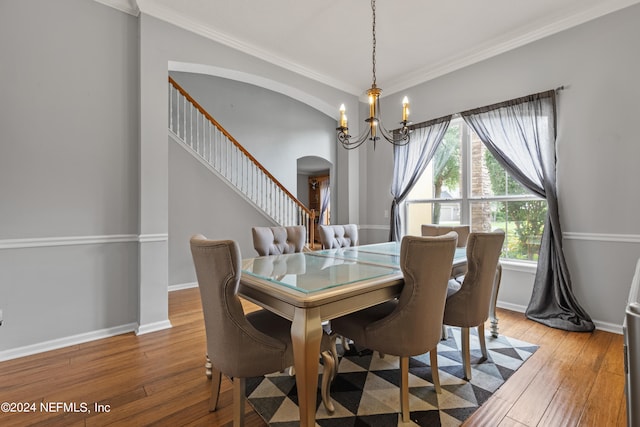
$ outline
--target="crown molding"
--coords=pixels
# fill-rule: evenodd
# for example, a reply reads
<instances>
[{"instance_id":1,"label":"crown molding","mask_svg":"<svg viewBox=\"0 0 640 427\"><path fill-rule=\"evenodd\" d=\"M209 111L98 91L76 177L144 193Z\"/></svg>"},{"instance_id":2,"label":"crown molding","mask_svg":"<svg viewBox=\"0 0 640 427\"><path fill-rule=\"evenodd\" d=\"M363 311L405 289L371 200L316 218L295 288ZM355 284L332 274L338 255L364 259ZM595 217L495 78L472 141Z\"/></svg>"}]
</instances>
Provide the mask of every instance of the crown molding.
<instances>
[{"instance_id":1,"label":"crown molding","mask_svg":"<svg viewBox=\"0 0 640 427\"><path fill-rule=\"evenodd\" d=\"M602 2L585 11L566 18L559 19L547 25L519 35L513 33L504 35L487 43L484 48L476 49L470 49L463 53L447 59L435 65L417 70L402 78L389 82L386 86L387 95L393 94L481 61L498 55L571 28L638 3L640 0L615 0L607 2Z\"/></svg>"},{"instance_id":2,"label":"crown molding","mask_svg":"<svg viewBox=\"0 0 640 427\"><path fill-rule=\"evenodd\" d=\"M313 80L354 95L359 95L361 91L359 88L317 72L251 44L236 39L225 33L216 30L157 4L149 0L138 0L138 4L141 12L226 46L293 72Z\"/></svg>"},{"instance_id":3,"label":"crown molding","mask_svg":"<svg viewBox=\"0 0 640 427\"><path fill-rule=\"evenodd\" d=\"M121 11L134 16L138 16L140 12L137 3L136 5L136 0L94 0L94 1Z\"/></svg>"},{"instance_id":4,"label":"crown molding","mask_svg":"<svg viewBox=\"0 0 640 427\"><path fill-rule=\"evenodd\" d=\"M486 43L484 47L470 49L463 53L446 59L436 64L416 70L400 78L385 83L385 92L382 97L388 96L460 69L525 45L638 3L640 0L612 0L601 2L582 12L565 18L561 18L540 28L535 28L523 34L509 33ZM137 17L141 12L226 46L334 88L351 94L358 97L362 96L362 90L356 86L314 71L295 62L277 55L249 43L238 40L227 34L200 23L156 3L152 0L93 0Z\"/></svg>"}]
</instances>

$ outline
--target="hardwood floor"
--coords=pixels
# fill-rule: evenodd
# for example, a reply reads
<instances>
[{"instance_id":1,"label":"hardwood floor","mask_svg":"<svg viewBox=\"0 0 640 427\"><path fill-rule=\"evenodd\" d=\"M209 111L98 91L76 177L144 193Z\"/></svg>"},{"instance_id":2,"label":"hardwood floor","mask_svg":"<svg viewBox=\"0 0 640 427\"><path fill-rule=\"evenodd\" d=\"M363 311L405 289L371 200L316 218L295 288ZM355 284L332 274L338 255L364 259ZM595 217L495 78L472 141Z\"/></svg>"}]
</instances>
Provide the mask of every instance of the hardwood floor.
<instances>
[{"instance_id":1,"label":"hardwood floor","mask_svg":"<svg viewBox=\"0 0 640 427\"><path fill-rule=\"evenodd\" d=\"M218 412L208 413L209 383L204 374L205 339L198 289L189 289L169 293L171 329L140 336L131 333L0 363L0 402L35 403L35 411L28 413L0 413L0 426L96 426L112 424L122 426L158 425L163 426L232 426L232 393L230 381L224 378ZM537 344L541 347L488 401L467 420L466 426L626 426L622 345L624 340L620 335L599 331L592 333L572 333L549 328L526 319L523 314L499 310L501 334ZM246 426L254 427L266 425L247 404ZM58 402L76 405L77 412L66 412L56 406ZM51 412L41 411L40 402L49 402ZM102 412L96 412L95 403L102 405ZM88 413L82 412L87 404Z\"/></svg>"}]
</instances>

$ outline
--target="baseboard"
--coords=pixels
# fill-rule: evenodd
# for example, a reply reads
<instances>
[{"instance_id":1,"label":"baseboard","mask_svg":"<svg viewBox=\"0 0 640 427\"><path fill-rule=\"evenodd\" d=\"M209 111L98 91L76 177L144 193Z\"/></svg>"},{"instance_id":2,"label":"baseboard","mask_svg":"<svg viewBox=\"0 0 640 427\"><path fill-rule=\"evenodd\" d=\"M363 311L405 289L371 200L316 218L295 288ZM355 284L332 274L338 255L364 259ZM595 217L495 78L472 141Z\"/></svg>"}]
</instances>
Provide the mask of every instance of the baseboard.
<instances>
[{"instance_id":1,"label":"baseboard","mask_svg":"<svg viewBox=\"0 0 640 427\"><path fill-rule=\"evenodd\" d=\"M608 332L619 334L623 334L622 325L609 323L610 322L604 322L593 320L593 322L596 327L596 329ZM526 306L519 305L498 301L496 305L497 307L520 313L526 313Z\"/></svg>"},{"instance_id":2,"label":"baseboard","mask_svg":"<svg viewBox=\"0 0 640 427\"><path fill-rule=\"evenodd\" d=\"M498 300L496 304L497 307L516 312L523 313L526 311L526 306L518 305Z\"/></svg>"},{"instance_id":3,"label":"baseboard","mask_svg":"<svg viewBox=\"0 0 640 427\"><path fill-rule=\"evenodd\" d=\"M617 334L622 335L623 333L622 325L614 324L607 322L603 322L595 320L593 321L596 327L596 329Z\"/></svg>"},{"instance_id":4,"label":"baseboard","mask_svg":"<svg viewBox=\"0 0 640 427\"><path fill-rule=\"evenodd\" d=\"M135 331L138 325L134 322L129 324L123 325L71 336L43 342L3 351L0 351L0 362L49 351L110 337Z\"/></svg>"},{"instance_id":5,"label":"baseboard","mask_svg":"<svg viewBox=\"0 0 640 427\"><path fill-rule=\"evenodd\" d=\"M177 284L168 286L168 290L169 292L187 289L195 288L199 287L197 282L189 282L187 283Z\"/></svg>"},{"instance_id":6,"label":"baseboard","mask_svg":"<svg viewBox=\"0 0 640 427\"><path fill-rule=\"evenodd\" d=\"M158 331L173 328L169 320L164 321L156 322L138 326L135 331L136 335L141 335Z\"/></svg>"}]
</instances>

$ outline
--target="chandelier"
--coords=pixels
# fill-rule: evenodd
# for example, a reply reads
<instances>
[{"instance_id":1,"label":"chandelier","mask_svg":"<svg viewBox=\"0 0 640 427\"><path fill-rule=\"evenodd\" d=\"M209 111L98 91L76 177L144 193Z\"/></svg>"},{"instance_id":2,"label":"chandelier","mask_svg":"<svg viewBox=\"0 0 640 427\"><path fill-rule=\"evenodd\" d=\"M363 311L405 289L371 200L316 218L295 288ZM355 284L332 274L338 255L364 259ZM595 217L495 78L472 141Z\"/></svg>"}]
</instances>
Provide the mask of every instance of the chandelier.
<instances>
[{"instance_id":1,"label":"chandelier","mask_svg":"<svg viewBox=\"0 0 640 427\"><path fill-rule=\"evenodd\" d=\"M381 136L393 145L406 145L410 140L410 132L408 127L409 105L408 99L405 95L402 102L402 115L401 128L394 131L387 130L383 125L380 118L381 113L379 97L382 91L376 84L376 15L375 0L371 0L372 16L373 14L372 25L372 83L371 88L367 90L369 106L369 117L365 121L367 124L364 131L355 139L348 133L348 125L345 106L342 104L339 111L340 113L339 128L336 128L338 140L345 149L354 149L358 147L368 140L374 142L374 150L376 142Z\"/></svg>"}]
</instances>

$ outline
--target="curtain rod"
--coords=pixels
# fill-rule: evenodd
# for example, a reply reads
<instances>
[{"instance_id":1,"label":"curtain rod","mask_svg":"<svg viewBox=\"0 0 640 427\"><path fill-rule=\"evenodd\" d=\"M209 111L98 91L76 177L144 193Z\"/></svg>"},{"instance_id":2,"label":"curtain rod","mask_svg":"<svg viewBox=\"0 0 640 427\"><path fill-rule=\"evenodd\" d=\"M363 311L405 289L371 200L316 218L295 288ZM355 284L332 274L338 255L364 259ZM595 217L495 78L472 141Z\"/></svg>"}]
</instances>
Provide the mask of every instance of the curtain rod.
<instances>
[{"instance_id":1,"label":"curtain rod","mask_svg":"<svg viewBox=\"0 0 640 427\"><path fill-rule=\"evenodd\" d=\"M463 112L473 111L494 107L498 105L504 104L510 102L520 100L532 96L548 93L553 91L555 94L566 89L565 85L561 85L554 89L533 94L523 97L515 98L511 100L501 102L483 107L476 108ZM444 116L438 118L429 120L417 123L410 126L410 129L414 129L428 126L441 121L447 118L453 119L454 118L458 118L462 116L462 112L459 112Z\"/></svg>"}]
</instances>

